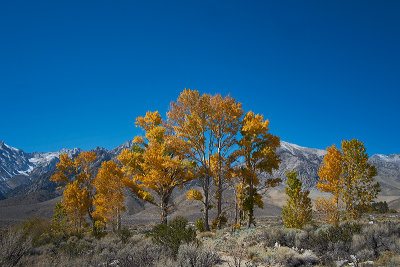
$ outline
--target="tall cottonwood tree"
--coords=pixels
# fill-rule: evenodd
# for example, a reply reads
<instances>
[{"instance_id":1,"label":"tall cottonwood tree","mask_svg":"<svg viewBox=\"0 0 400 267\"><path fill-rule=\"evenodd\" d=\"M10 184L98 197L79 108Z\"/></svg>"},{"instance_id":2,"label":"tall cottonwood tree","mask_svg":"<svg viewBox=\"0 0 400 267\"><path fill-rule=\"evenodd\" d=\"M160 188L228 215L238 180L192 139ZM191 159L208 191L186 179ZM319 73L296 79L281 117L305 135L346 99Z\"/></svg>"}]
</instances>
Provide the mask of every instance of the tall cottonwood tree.
<instances>
[{"instance_id":1,"label":"tall cottonwood tree","mask_svg":"<svg viewBox=\"0 0 400 267\"><path fill-rule=\"evenodd\" d=\"M210 189L213 176L211 166L212 162L211 158L215 150L215 142L212 130L213 113L212 112L211 100L212 96L208 94L204 94L200 96L199 92L195 90L185 89L179 96L176 102L171 102L168 114L168 121L172 126L177 135L187 141L190 147L188 155L191 160L195 162L198 168L198 174L200 178L203 193L201 197L204 206L203 211L203 215L204 227L206 231L210 231L209 222L210 196ZM196 194L198 198L200 194Z\"/></svg>"},{"instance_id":2,"label":"tall cottonwood tree","mask_svg":"<svg viewBox=\"0 0 400 267\"><path fill-rule=\"evenodd\" d=\"M65 154L60 155L60 162L56 164L57 168L55 174L51 176L50 180L60 184L66 189L63 192L63 204L68 215L79 231L82 228L85 216L88 215L92 223L93 229L95 226L95 220L92 215L94 208L93 203L95 191L94 184L93 186L94 175L91 169L91 166L96 159L96 154L92 151L83 151L74 159Z\"/></svg>"},{"instance_id":3,"label":"tall cottonwood tree","mask_svg":"<svg viewBox=\"0 0 400 267\"><path fill-rule=\"evenodd\" d=\"M211 97L211 132L215 143L216 151L212 158L212 170L214 174L214 181L217 188L216 190L217 210L217 226L219 230L221 227L222 205L224 184L230 177L229 173L231 166L233 153L237 147L237 138L241 125L241 118L243 114L242 104L238 102L230 96L222 97L219 93Z\"/></svg>"},{"instance_id":4,"label":"tall cottonwood tree","mask_svg":"<svg viewBox=\"0 0 400 267\"><path fill-rule=\"evenodd\" d=\"M322 192L332 193L332 199L320 198L316 200L316 208L317 212L322 220L328 223L336 225L338 224L340 219L339 209L339 201L341 197L343 186L343 160L342 153L333 145L327 148L327 153L324 158L323 162L320 167L318 172L319 180L317 184L318 189Z\"/></svg>"},{"instance_id":5,"label":"tall cottonwood tree","mask_svg":"<svg viewBox=\"0 0 400 267\"><path fill-rule=\"evenodd\" d=\"M311 200L309 196L309 191L302 191L302 183L297 177L297 171L288 171L286 175L287 177L285 192L287 196L287 205L283 206L282 213L282 218L286 227L293 228L301 228L312 220L312 207Z\"/></svg>"},{"instance_id":6,"label":"tall cottonwood tree","mask_svg":"<svg viewBox=\"0 0 400 267\"><path fill-rule=\"evenodd\" d=\"M127 179L120 167L113 161L106 161L101 164L101 168L99 169L96 177L94 181L94 184L96 191L94 203L96 210L92 213L93 217L98 218L99 222L107 223L111 221L115 223L117 227L117 231L121 229L121 212L125 210L124 203L124 196L123 192L125 188L124 180Z\"/></svg>"},{"instance_id":7,"label":"tall cottonwood tree","mask_svg":"<svg viewBox=\"0 0 400 267\"><path fill-rule=\"evenodd\" d=\"M159 113L157 112L147 112L145 116L136 118L136 125L145 131L145 137L136 136L134 140L135 146L130 150L124 149L118 157L118 159L123 165L123 170L131 179L126 180L125 185L132 189L133 192L143 199L151 203L160 207L160 219L161 223L166 224L169 210L169 202L174 189L193 179L194 179L193 170L195 164L187 159L190 148L188 142L177 136L169 125L163 121ZM158 201L152 196L153 191L158 197Z\"/></svg>"},{"instance_id":8,"label":"tall cottonwood tree","mask_svg":"<svg viewBox=\"0 0 400 267\"><path fill-rule=\"evenodd\" d=\"M257 115L250 111L245 116L242 123L241 132L242 137L238 143L239 147L236 153L239 158L242 158L243 164L238 170L238 176L242 178L241 182L237 187L237 191L240 196L240 205L243 210L246 211L248 219L247 223L247 227L250 227L254 222L254 206L256 205L262 208L263 204L260 192L258 174L265 173L272 175L272 171L279 168L280 158L276 153L276 149L279 147L280 143L279 137L272 135L269 131L269 121L264 119L262 115L257 114ZM270 178L265 181L264 187L274 187L282 180L278 179L274 179Z\"/></svg>"}]
</instances>

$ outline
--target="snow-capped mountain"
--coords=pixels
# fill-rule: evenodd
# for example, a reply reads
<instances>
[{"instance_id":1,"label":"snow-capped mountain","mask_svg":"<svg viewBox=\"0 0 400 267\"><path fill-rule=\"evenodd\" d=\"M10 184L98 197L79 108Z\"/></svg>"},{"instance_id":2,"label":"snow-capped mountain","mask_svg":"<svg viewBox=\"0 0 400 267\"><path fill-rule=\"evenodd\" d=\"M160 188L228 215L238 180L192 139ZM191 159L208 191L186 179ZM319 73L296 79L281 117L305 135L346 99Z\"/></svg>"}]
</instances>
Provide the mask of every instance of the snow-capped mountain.
<instances>
[{"instance_id":1,"label":"snow-capped mountain","mask_svg":"<svg viewBox=\"0 0 400 267\"><path fill-rule=\"evenodd\" d=\"M42 153L35 152L33 153L26 153L20 149L15 148L8 145L1 141L0 142L0 193L5 193L22 184L27 183L35 176L54 170L61 154L67 154L70 156L74 156L79 155L80 149L76 148L72 149L63 149L59 151Z\"/></svg>"},{"instance_id":2,"label":"snow-capped mountain","mask_svg":"<svg viewBox=\"0 0 400 267\"><path fill-rule=\"evenodd\" d=\"M2 194L11 195L19 195L43 189L48 190L53 190L56 186L49 182L49 178L55 169L60 155L65 153L71 156L76 156L82 151L77 148L44 153L26 153L19 149L17 149L0 142L0 199ZM276 178L278 177L285 181L285 175L288 170L296 170L304 185L309 188L315 187L318 179L318 170L321 163L326 152L325 150L303 147L283 141L281 141L281 145L277 151L281 158L279 170L274 171L272 176ZM381 184L383 188L382 193L389 195L400 195L400 154L384 155L377 154L372 156L368 161L377 167L378 173L377 179ZM123 149L132 147L132 140L127 142L111 150L100 147L98 147L93 150L97 155L97 159L93 167L96 169L100 167L102 162L111 159L115 160L117 156Z\"/></svg>"}]
</instances>

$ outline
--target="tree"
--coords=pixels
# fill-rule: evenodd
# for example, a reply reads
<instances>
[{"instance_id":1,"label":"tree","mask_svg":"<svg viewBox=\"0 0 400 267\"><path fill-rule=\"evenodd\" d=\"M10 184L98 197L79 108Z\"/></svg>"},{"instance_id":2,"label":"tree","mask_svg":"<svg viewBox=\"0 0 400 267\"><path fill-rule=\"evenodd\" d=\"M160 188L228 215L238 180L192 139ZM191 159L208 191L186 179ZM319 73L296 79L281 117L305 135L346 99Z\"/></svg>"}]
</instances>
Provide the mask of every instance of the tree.
<instances>
[{"instance_id":1,"label":"tree","mask_svg":"<svg viewBox=\"0 0 400 267\"><path fill-rule=\"evenodd\" d=\"M95 191L93 184L94 176L91 170L91 166L96 159L96 154L92 151L83 151L75 159L71 158L66 154L60 155L60 162L56 164L57 169L54 175L51 176L50 180L60 184L65 188L62 201L68 215L79 231L82 228L85 216L88 215L92 223L93 229L95 226L95 220L91 215L94 210L93 202Z\"/></svg>"},{"instance_id":2,"label":"tree","mask_svg":"<svg viewBox=\"0 0 400 267\"><path fill-rule=\"evenodd\" d=\"M341 146L342 146L343 168L342 178L343 182L343 191L342 198L345 205L345 217L348 219L358 218L362 213L363 208L372 203L380 191L380 187L379 183L376 183L374 178L377 174L376 167L368 163L368 156L363 142L353 139L352 140L342 141Z\"/></svg>"},{"instance_id":3,"label":"tree","mask_svg":"<svg viewBox=\"0 0 400 267\"><path fill-rule=\"evenodd\" d=\"M115 162L111 161L106 161L102 163L102 164L94 181L94 185L96 189L96 193L95 197L94 204L96 208L92 215L100 221L106 223L110 221L116 221L117 230L121 230L121 212L125 209L123 201L124 201L124 196L123 191L125 187L124 180L127 179L119 166Z\"/></svg>"},{"instance_id":4,"label":"tree","mask_svg":"<svg viewBox=\"0 0 400 267\"><path fill-rule=\"evenodd\" d=\"M340 219L339 212L339 201L342 193L343 183L342 177L343 171L343 158L341 152L333 145L327 148L327 153L324 158L323 162L320 167L318 172L319 180L317 186L321 192L327 192L333 194L333 199L331 200L326 199L322 198L317 199L316 204L316 209L319 215L320 219L328 223L332 224L337 225Z\"/></svg>"},{"instance_id":5,"label":"tree","mask_svg":"<svg viewBox=\"0 0 400 267\"><path fill-rule=\"evenodd\" d=\"M137 117L136 122L137 126L142 128L145 132L145 137L136 136L134 140L135 146L130 150L124 149L118 157L123 166L123 170L131 179L125 180L125 185L127 186L142 199L160 207L161 219L161 223L166 224L169 210L169 203L173 190L194 178L193 172L194 164L186 158L190 150L189 143L178 137L167 123L163 121L159 113L157 112L147 112L144 117ZM160 201L155 200L151 192L155 192Z\"/></svg>"},{"instance_id":6,"label":"tree","mask_svg":"<svg viewBox=\"0 0 400 267\"><path fill-rule=\"evenodd\" d=\"M364 145L360 140L353 139L348 141L343 140L341 144L342 151L340 151L333 146L327 149L327 153L321 166L319 172L319 182L317 185L321 192L330 192L333 196L333 200L321 199L317 199L316 208L324 221L336 224L340 221L341 217L348 219L353 219L359 217L365 208L373 202L380 190L380 184L375 182L374 176L376 176L376 168L367 162L369 158Z\"/></svg>"},{"instance_id":7,"label":"tree","mask_svg":"<svg viewBox=\"0 0 400 267\"><path fill-rule=\"evenodd\" d=\"M247 226L250 227L254 222L254 206L255 204L262 209L263 205L260 192L258 174L262 172L267 173L271 175L274 169L278 169L280 161L280 157L276 154L276 150L280 143L279 137L273 135L269 133L269 120L264 120L263 116L258 114L256 115L250 111L245 116L242 123L241 132L242 137L238 143L239 147L235 155L243 159L242 165L238 170L238 176L242 178L241 183L237 186L237 190L240 195L240 205L244 211L246 211L248 218ZM282 180L278 179L267 179L264 185L266 188L275 186Z\"/></svg>"},{"instance_id":8,"label":"tree","mask_svg":"<svg viewBox=\"0 0 400 267\"><path fill-rule=\"evenodd\" d=\"M218 94L211 97L211 130L212 136L215 141L216 152L211 159L211 168L213 173L215 185L217 186L216 194L217 206L217 219L218 223L217 226L219 230L221 227L222 203L224 187L223 186L224 182L230 178L230 170L233 159L232 156L235 149L235 145L237 145L237 140L236 138L240 129L241 123L241 118L243 114L242 105L233 98L229 96L223 97Z\"/></svg>"},{"instance_id":9,"label":"tree","mask_svg":"<svg viewBox=\"0 0 400 267\"><path fill-rule=\"evenodd\" d=\"M215 152L215 142L212 127L213 116L211 101L211 95L207 94L200 95L196 90L185 89L179 96L176 102L171 102L168 114L168 121L171 125L178 136L188 142L190 149L188 156L198 167L197 173L200 178L201 185L203 193L202 196L202 202L204 206L203 211L203 217L205 232L210 230L208 217L210 206L210 198L209 198L212 175L211 165L212 163L211 157Z\"/></svg>"},{"instance_id":10,"label":"tree","mask_svg":"<svg viewBox=\"0 0 400 267\"><path fill-rule=\"evenodd\" d=\"M51 222L51 230L55 233L59 233L66 232L68 228L68 217L67 212L65 208L62 203L63 202L57 202L54 208L54 213Z\"/></svg>"},{"instance_id":11,"label":"tree","mask_svg":"<svg viewBox=\"0 0 400 267\"><path fill-rule=\"evenodd\" d=\"M302 183L297 177L297 171L288 171L286 175L287 177L285 192L287 196L287 204L283 207L282 214L282 218L286 227L293 228L297 228L301 229L305 225L311 221L312 217L312 209L311 200L309 196L309 191L302 191Z\"/></svg>"}]
</instances>

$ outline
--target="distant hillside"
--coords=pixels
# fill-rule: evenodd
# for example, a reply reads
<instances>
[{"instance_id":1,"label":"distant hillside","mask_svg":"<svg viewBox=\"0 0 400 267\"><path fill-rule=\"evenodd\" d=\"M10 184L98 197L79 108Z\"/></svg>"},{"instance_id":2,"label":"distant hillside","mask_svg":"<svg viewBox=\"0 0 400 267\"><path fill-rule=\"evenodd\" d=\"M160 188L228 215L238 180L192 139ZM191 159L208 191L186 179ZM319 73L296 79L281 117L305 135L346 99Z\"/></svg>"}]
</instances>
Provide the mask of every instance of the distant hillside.
<instances>
[{"instance_id":1,"label":"distant hillside","mask_svg":"<svg viewBox=\"0 0 400 267\"><path fill-rule=\"evenodd\" d=\"M62 192L56 191L57 185L49 180L54 171L60 155L66 153L74 158L82 151L78 148L61 150L56 152L36 153L26 153L19 149L13 148L0 141L0 212L5 221L12 221L21 220L34 214L46 216L50 216L54 203L53 199L58 199ZM281 141L281 145L277 151L282 160L279 170L273 172L273 177L279 177L285 180L286 170L297 170L305 186L310 189L314 189L318 179L317 172L326 152L323 150L308 148ZM370 163L376 166L378 171L377 179L383 187L379 199L388 201L390 208L400 209L400 154L392 155L374 155L369 159ZM137 222L142 221L157 220L158 212L156 208L128 194L126 201L128 211L124 216L125 220ZM266 208L256 212L260 215L275 215L280 214L280 207L284 201L283 184L269 193L270 199L266 199ZM196 203L186 201L184 197L185 190L175 192L173 200L176 204L176 210L174 214L180 214L184 211L185 215L195 218L200 216L199 208ZM93 166L95 173L103 161L116 160L117 155L124 149L132 146L133 142L129 141L111 150L100 147L93 149L98 158ZM318 190L312 190L312 195L318 196ZM261 175L260 179L265 179L268 175ZM196 186L195 182L187 187Z\"/></svg>"}]
</instances>

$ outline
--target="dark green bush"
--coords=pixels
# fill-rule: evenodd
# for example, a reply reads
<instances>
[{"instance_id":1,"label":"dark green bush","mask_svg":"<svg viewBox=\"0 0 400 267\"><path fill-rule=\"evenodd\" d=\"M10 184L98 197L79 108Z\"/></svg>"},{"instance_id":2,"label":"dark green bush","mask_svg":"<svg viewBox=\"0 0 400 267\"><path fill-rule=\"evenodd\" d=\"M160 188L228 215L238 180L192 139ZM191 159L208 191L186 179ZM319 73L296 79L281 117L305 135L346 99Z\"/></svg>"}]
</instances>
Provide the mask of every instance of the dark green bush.
<instances>
[{"instance_id":1,"label":"dark green bush","mask_svg":"<svg viewBox=\"0 0 400 267\"><path fill-rule=\"evenodd\" d=\"M162 224L156 225L149 234L152 238L155 243L166 249L170 251L173 257L176 257L179 247L183 243L188 243L195 240L196 236L195 230L191 228L187 228L188 221L185 217L178 216L173 220L166 225Z\"/></svg>"},{"instance_id":2,"label":"dark green bush","mask_svg":"<svg viewBox=\"0 0 400 267\"><path fill-rule=\"evenodd\" d=\"M129 240L132 235L131 230L130 232L129 228L124 226L120 230L116 231L116 234L120 239L122 243L126 244Z\"/></svg>"}]
</instances>

